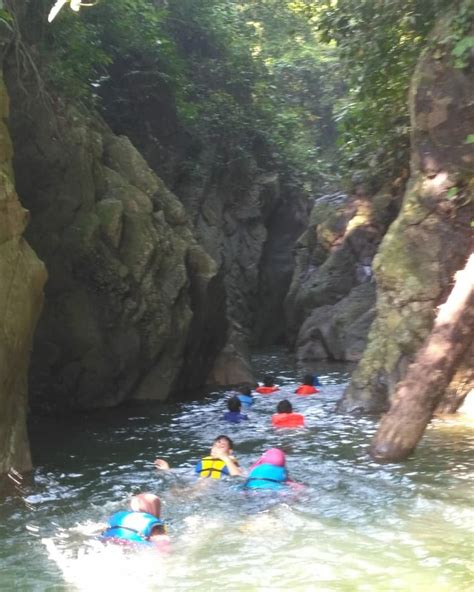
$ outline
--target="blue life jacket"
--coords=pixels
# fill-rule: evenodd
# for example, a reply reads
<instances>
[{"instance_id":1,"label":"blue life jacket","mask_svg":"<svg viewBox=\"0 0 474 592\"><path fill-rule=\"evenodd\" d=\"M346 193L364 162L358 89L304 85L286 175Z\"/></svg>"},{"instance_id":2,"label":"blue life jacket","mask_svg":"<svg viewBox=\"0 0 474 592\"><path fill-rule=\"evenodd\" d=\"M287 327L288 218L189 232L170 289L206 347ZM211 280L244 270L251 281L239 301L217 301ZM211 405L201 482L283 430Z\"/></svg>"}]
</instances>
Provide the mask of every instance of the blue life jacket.
<instances>
[{"instance_id":1,"label":"blue life jacket","mask_svg":"<svg viewBox=\"0 0 474 592\"><path fill-rule=\"evenodd\" d=\"M253 397L250 395L238 394L237 396L241 402L244 406L249 407L253 405L254 401Z\"/></svg>"},{"instance_id":2,"label":"blue life jacket","mask_svg":"<svg viewBox=\"0 0 474 592\"><path fill-rule=\"evenodd\" d=\"M252 469L244 485L245 488L257 489L268 489L277 490L285 488L288 476L287 473L286 468L268 464L261 464Z\"/></svg>"},{"instance_id":3,"label":"blue life jacket","mask_svg":"<svg viewBox=\"0 0 474 592\"><path fill-rule=\"evenodd\" d=\"M319 378L317 375L314 375L313 378L313 386L318 387L322 386L321 385Z\"/></svg>"},{"instance_id":4,"label":"blue life jacket","mask_svg":"<svg viewBox=\"0 0 474 592\"><path fill-rule=\"evenodd\" d=\"M120 511L111 516L108 521L108 528L101 534L101 538L106 539L111 538L146 545L151 545L149 538L155 526L165 526L163 521L150 514L142 512Z\"/></svg>"}]
</instances>

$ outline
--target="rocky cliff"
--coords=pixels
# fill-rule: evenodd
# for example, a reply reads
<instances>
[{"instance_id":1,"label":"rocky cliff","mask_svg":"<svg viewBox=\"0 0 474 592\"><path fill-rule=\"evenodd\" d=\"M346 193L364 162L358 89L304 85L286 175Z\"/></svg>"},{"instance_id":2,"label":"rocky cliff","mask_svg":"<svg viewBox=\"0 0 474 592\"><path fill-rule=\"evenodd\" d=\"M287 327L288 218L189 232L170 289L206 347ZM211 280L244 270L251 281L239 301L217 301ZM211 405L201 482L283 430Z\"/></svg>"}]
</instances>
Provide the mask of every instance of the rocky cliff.
<instances>
[{"instance_id":1,"label":"rocky cliff","mask_svg":"<svg viewBox=\"0 0 474 592\"><path fill-rule=\"evenodd\" d=\"M350 196L340 192L317 199L310 214L308 227L296 244L296 264L292 282L286 301L286 308L290 340L294 345L298 367L302 373L317 372L318 361L323 359L343 361L359 361L366 345L367 335L375 314L375 285L372 272L372 261L385 231L399 209L403 178L383 188L374 196L368 195L360 185Z\"/></svg>"},{"instance_id":2,"label":"rocky cliff","mask_svg":"<svg viewBox=\"0 0 474 592\"><path fill-rule=\"evenodd\" d=\"M110 103L104 93L103 117L67 102L44 84L40 64L38 19L42 18L36 7L23 2L14 5L17 50L8 55L6 78L12 101L11 132L16 152L14 162L18 193L33 215L27 236L50 270L45 305L35 338L30 375L30 398L32 409L43 412L115 405L129 398L160 399L210 382L228 384L253 379L248 360L248 347L255 343L267 343L284 337L283 311L283 299L291 276L291 245L304 226L304 200L280 180L266 148L257 147L236 160L222 150L222 141L211 147L188 135L176 118L175 108L163 82L158 92L143 92L151 77L140 77L140 63L133 72L122 72L126 82L115 87ZM109 108L117 101L122 110ZM153 84L164 80L157 74Z\"/></svg>"},{"instance_id":3,"label":"rocky cliff","mask_svg":"<svg viewBox=\"0 0 474 592\"><path fill-rule=\"evenodd\" d=\"M127 135L140 150L153 170L165 180L184 206L191 220L198 242L216 263L224 281L228 328L225 345L208 380L212 383L231 384L254 380L247 353L251 346L285 341L284 299L292 277L294 242L306 225L308 204L301 192L288 184L264 143L257 142L245 152L235 154L224 128L211 144L190 135L180 121L165 81L150 76L145 63L133 62L133 74L129 74L130 64L125 60L115 65L110 78L101 90L104 116L115 132ZM137 112L145 114L147 119L135 117Z\"/></svg>"},{"instance_id":4,"label":"rocky cliff","mask_svg":"<svg viewBox=\"0 0 474 592\"><path fill-rule=\"evenodd\" d=\"M43 288L46 278L45 268L23 237L29 218L28 211L23 208L15 191L14 178L11 160L13 155L11 142L7 124L9 101L2 78L0 82L0 276L2 280L0 286L0 373L1 377L0 396L0 474L5 473L12 467L19 471L31 469L31 461L26 426L27 398L27 373L34 330L40 313L43 300Z\"/></svg>"},{"instance_id":5,"label":"rocky cliff","mask_svg":"<svg viewBox=\"0 0 474 592\"><path fill-rule=\"evenodd\" d=\"M7 80L13 100L11 129L16 151L14 162L18 191L33 214L28 234L30 242L47 264L50 276L46 291L46 302L36 336L30 375L30 397L32 406L42 410L92 407L114 405L128 398L165 399L174 391L203 384L218 349L222 346L222 335L225 322L221 282L214 262L195 241L185 209L148 166L127 137L116 136L99 117L81 112L46 94L39 94L32 79L30 86L18 85L16 64L12 61ZM204 349L196 337L205 332Z\"/></svg>"},{"instance_id":6,"label":"rocky cliff","mask_svg":"<svg viewBox=\"0 0 474 592\"><path fill-rule=\"evenodd\" d=\"M436 308L445 298L450 289L454 273L463 266L472 247L472 231L474 154L467 136L474 128L474 84L472 51L467 53L464 65L454 64L453 47L453 20L451 16L440 23L420 61L413 78L410 96L411 119L413 128L411 174L400 215L387 233L374 262L374 272L377 284L376 318L371 329L367 348L341 404L342 409L360 408L376 412L386 408L396 384L404 375L408 364L431 329ZM472 347L458 369L446 395L459 401L472 387Z\"/></svg>"}]
</instances>

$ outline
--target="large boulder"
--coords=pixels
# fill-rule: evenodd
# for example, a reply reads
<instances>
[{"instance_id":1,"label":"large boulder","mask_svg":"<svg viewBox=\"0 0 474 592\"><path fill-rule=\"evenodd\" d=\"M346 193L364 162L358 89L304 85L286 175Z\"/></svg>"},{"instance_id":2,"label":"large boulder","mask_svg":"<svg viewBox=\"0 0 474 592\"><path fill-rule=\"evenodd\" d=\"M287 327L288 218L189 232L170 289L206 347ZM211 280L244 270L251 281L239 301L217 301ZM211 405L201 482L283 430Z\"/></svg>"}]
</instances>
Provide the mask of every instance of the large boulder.
<instances>
[{"instance_id":1,"label":"large boulder","mask_svg":"<svg viewBox=\"0 0 474 592\"><path fill-rule=\"evenodd\" d=\"M223 275L226 292L226 309L230 327L225 348L216 363L216 367L209 379L212 383L229 384L223 377L247 375L250 367L248 352L250 345L263 345L285 341L285 329L283 304L291 279L293 264L292 247L304 224L305 200L295 192L285 188L277 173L263 172L256 159L249 156L231 164L225 169L215 163L209 162L209 178L201 185L188 186L181 184L178 192L182 201L193 220L198 240L204 248L216 261ZM232 371L223 371L223 360L232 367ZM246 378L252 383L252 375Z\"/></svg>"},{"instance_id":2,"label":"large boulder","mask_svg":"<svg viewBox=\"0 0 474 592\"><path fill-rule=\"evenodd\" d=\"M313 312L303 323L300 329L298 337L297 362L299 371L303 374L307 372L316 373L318 360L325 359L354 362L360 360L365 348L367 335L375 313L375 284L371 282L366 282L352 289L350 293L333 305L326 305L315 308Z\"/></svg>"},{"instance_id":3,"label":"large boulder","mask_svg":"<svg viewBox=\"0 0 474 592\"><path fill-rule=\"evenodd\" d=\"M104 117L115 132L129 136L155 172L164 179L183 204L193 224L198 242L216 262L225 286L225 300L229 330L224 348L210 379L212 383L234 376L245 374L250 367L248 355L249 346L285 342L284 300L290 284L293 270L293 245L307 223L308 203L300 190L285 180L272 156L270 147L260 138L244 149L232 145L226 129L218 130L212 142L192 135L180 119L166 81L135 57L131 66L129 58L125 57L113 66L110 77L101 89ZM137 121L136 112L144 113Z\"/></svg>"},{"instance_id":4,"label":"large boulder","mask_svg":"<svg viewBox=\"0 0 474 592\"><path fill-rule=\"evenodd\" d=\"M196 242L184 207L152 171L127 137L115 135L105 123L97 117L65 106L58 98L53 104L47 96L32 103L17 84L16 65L12 63L8 83L15 100L11 128L16 152L14 161L19 193L33 214L27 237L48 266L50 278L46 288L46 302L35 339L30 377L31 406L42 411L110 406L130 398L162 400L177 392L202 385L225 338L225 310L221 279L214 261ZM206 329L205 349L199 342L196 335Z\"/></svg>"},{"instance_id":5,"label":"large boulder","mask_svg":"<svg viewBox=\"0 0 474 592\"><path fill-rule=\"evenodd\" d=\"M216 359L211 372L208 378L208 385L219 386L223 385L230 386L236 386L244 384L252 384L257 385L254 375L253 369L250 363L250 353L248 349L248 341L242 328L234 323L228 333L228 340L224 347L220 352Z\"/></svg>"},{"instance_id":6,"label":"large boulder","mask_svg":"<svg viewBox=\"0 0 474 592\"><path fill-rule=\"evenodd\" d=\"M315 371L319 360L359 361L365 346L369 329L374 316L375 298L375 286L372 275L372 261L387 226L398 209L400 191L398 183L379 190L375 196L369 197L361 187L350 196L340 192L317 199L311 212L308 228L298 241L296 251L296 264L292 282L286 301L289 338L295 349L298 368L302 373Z\"/></svg>"},{"instance_id":7,"label":"large boulder","mask_svg":"<svg viewBox=\"0 0 474 592\"><path fill-rule=\"evenodd\" d=\"M7 94L2 78L0 84L0 276L2 280L0 284L0 372L1 379L0 392L0 475L7 472L11 467L21 472L32 468L26 427L27 399L27 376L33 335L43 301L43 288L46 278L46 269L23 237L29 219L28 212L22 206L15 191L13 171L11 163L12 155L12 147L6 121L9 107Z\"/></svg>"},{"instance_id":8,"label":"large boulder","mask_svg":"<svg viewBox=\"0 0 474 592\"><path fill-rule=\"evenodd\" d=\"M460 68L454 65L452 52L451 17L444 17L435 31L427 49L421 57L412 81L410 96L411 119L413 128L411 174L400 215L390 228L374 261L374 271L377 283L377 315L370 332L368 346L341 403L343 409L361 408L368 411L379 411L387 408L396 383L404 377L408 365L431 330L436 309L449 293L454 273L463 266L472 246L472 203L474 192L474 154L471 145L467 143L467 133L474 128L474 85L472 52L466 56L470 63ZM461 364L451 388L457 390L460 384L466 393L472 387L472 376L467 382L462 379L472 362L465 359Z\"/></svg>"}]
</instances>

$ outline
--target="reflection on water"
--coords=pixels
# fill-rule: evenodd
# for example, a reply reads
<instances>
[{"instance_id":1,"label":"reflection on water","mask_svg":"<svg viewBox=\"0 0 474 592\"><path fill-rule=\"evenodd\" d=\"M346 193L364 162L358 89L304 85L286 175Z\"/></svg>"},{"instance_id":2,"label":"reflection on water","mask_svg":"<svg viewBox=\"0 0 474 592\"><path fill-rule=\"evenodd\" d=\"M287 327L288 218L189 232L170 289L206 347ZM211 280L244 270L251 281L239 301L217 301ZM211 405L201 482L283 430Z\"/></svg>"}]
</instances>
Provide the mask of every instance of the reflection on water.
<instances>
[{"instance_id":1,"label":"reflection on water","mask_svg":"<svg viewBox=\"0 0 474 592\"><path fill-rule=\"evenodd\" d=\"M273 372L282 388L279 394L258 397L246 424L228 425L220 420L224 407L223 392L210 392L204 401L117 410L62 421L59 425L49 420L36 421L31 432L36 465L35 486L26 486L25 498L11 496L0 505L0 590L50 591L69 590L213 590L424 591L467 591L472 583L472 454L474 434L462 420L434 420L415 457L405 463L380 466L371 461L366 450L376 427L372 420L332 413L350 372L347 366L321 366L322 393L304 399L293 394L297 379L287 359L276 353L255 359L259 373ZM307 485L303 490L286 494L246 494L238 487L239 480L195 482L192 468L197 459L208 452L211 440L220 433L226 433L236 442L235 453L245 468L267 447L278 446L286 450L291 478ZM127 555L119 548L104 547L93 538L108 515L124 507L130 494L145 490L160 494L173 539L171 554L162 557L152 551ZM306 418L307 429L274 431L269 421L278 401L286 396ZM157 473L151 462L156 456L165 458L177 469L169 473Z\"/></svg>"}]
</instances>

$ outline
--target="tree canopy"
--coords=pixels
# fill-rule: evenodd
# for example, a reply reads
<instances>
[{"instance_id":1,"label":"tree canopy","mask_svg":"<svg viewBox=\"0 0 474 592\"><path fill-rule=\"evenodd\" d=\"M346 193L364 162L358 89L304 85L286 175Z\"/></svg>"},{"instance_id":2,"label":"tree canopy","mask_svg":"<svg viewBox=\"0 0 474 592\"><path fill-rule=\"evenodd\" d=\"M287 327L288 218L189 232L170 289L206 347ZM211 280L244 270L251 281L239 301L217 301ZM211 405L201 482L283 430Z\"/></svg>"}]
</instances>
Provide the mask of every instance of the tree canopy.
<instances>
[{"instance_id":1,"label":"tree canopy","mask_svg":"<svg viewBox=\"0 0 474 592\"><path fill-rule=\"evenodd\" d=\"M256 139L263 139L270 147L276 163L288 168L294 181L314 194L336 186L340 177L358 170L379 177L390 174L407 161L409 126L407 99L409 82L416 61L439 12L452 4L451 0L252 0L99 0L93 7L76 12L64 8L50 25L46 22L53 3L49 0L40 0L33 9L44 75L57 90L77 102L94 103L98 98L97 89L108 76L115 61L126 59L137 68L145 69L166 82L173 95L180 119L192 135L215 142L225 142L236 154L250 150ZM461 23L457 48L459 64L471 46L466 34L466 26ZM465 7L467 22L469 0L458 0Z\"/></svg>"}]
</instances>

